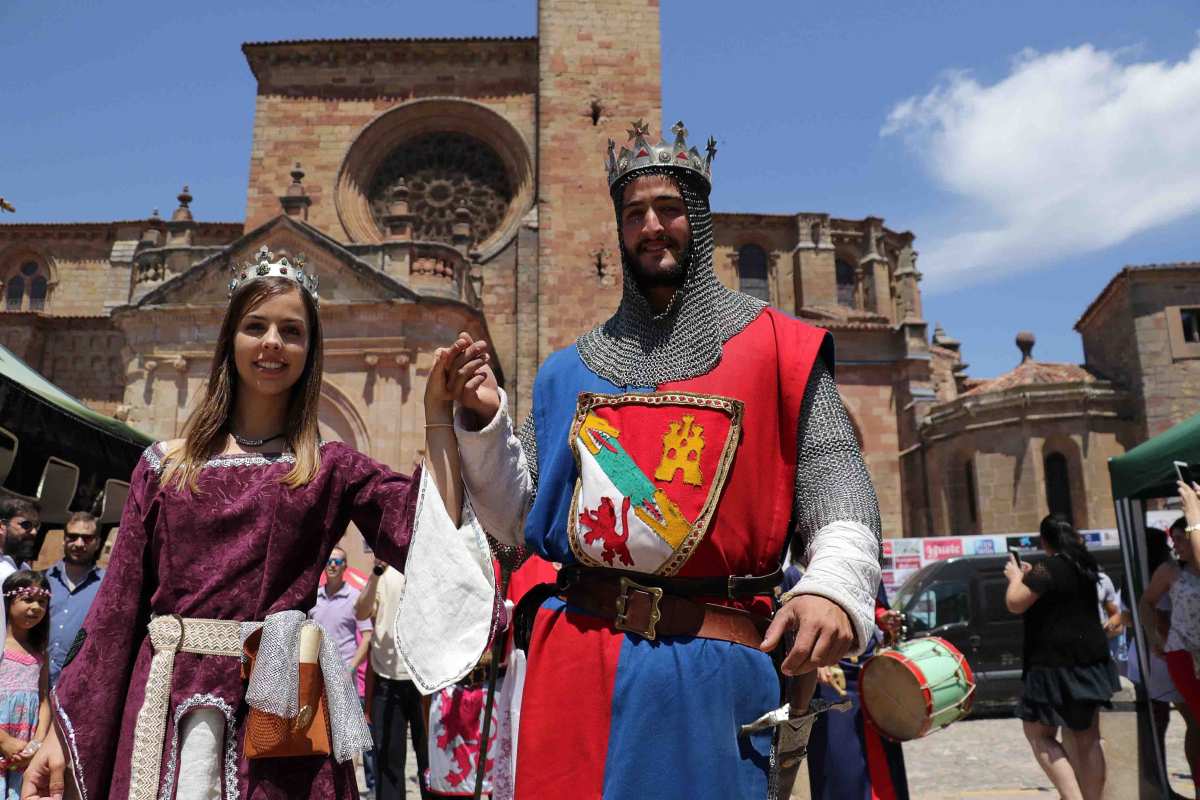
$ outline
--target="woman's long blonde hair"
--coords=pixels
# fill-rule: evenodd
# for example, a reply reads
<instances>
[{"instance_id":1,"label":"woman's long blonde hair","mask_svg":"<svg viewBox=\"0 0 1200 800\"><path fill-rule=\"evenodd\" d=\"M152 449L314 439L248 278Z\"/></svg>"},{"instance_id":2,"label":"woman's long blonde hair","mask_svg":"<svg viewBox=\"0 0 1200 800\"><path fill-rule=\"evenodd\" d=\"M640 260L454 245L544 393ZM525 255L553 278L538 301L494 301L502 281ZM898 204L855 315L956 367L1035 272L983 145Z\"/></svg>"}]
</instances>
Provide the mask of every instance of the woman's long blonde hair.
<instances>
[{"instance_id":1,"label":"woman's long blonde hair","mask_svg":"<svg viewBox=\"0 0 1200 800\"><path fill-rule=\"evenodd\" d=\"M308 317L309 347L305 369L291 390L286 419L284 436L295 458L295 465L280 481L290 488L301 487L313 479L320 466L318 412L323 366L323 336L319 314L312 297L292 279L270 276L246 282L233 295L220 329L204 398L189 416L185 425L182 443L166 454L163 485L168 486L173 482L180 491L198 492L198 476L205 463L223 448L229 420L235 406L238 384L233 345L237 330L244 315L267 299L293 291L299 292Z\"/></svg>"}]
</instances>

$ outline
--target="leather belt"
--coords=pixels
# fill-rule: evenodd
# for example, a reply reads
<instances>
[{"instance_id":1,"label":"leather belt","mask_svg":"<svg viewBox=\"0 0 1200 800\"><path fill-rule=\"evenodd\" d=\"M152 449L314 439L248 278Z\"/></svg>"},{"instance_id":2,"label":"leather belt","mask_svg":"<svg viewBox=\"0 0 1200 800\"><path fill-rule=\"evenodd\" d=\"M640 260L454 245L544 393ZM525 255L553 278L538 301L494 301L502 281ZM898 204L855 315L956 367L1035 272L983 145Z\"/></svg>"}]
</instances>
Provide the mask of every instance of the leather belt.
<instances>
[{"instance_id":1,"label":"leather belt","mask_svg":"<svg viewBox=\"0 0 1200 800\"><path fill-rule=\"evenodd\" d=\"M567 565L560 570L558 581L560 587L591 578L614 580L619 577L625 577L640 585L661 588L667 593L681 597L702 596L734 599L773 594L783 577L783 570L779 568L769 574L757 576L687 577L663 576L617 569L584 567L577 565Z\"/></svg>"},{"instance_id":2,"label":"leather belt","mask_svg":"<svg viewBox=\"0 0 1200 800\"><path fill-rule=\"evenodd\" d=\"M732 642L757 649L761 645L769 619L739 609L697 602L665 593L663 587L645 585L623 575L607 578L592 572L577 579L562 592L566 602L611 621L614 628L653 640L663 636L690 636Z\"/></svg>"}]
</instances>

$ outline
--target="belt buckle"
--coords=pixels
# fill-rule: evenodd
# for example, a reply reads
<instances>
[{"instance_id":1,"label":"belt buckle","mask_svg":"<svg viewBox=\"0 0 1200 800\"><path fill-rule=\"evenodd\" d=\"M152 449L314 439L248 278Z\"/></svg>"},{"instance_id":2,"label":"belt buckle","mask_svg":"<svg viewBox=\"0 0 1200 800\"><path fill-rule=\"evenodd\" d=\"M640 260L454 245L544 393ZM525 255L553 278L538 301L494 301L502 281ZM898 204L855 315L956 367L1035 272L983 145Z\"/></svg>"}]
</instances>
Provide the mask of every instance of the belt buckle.
<instances>
[{"instance_id":1,"label":"belt buckle","mask_svg":"<svg viewBox=\"0 0 1200 800\"><path fill-rule=\"evenodd\" d=\"M661 612L659 605L663 595L663 588L642 585L625 577L620 577L619 582L620 590L616 602L616 615L614 621L614 627L619 630L634 633L652 641L656 639L656 626L661 619ZM630 591L641 591L650 597L650 606L649 617L646 629L640 630L628 624L627 610Z\"/></svg>"}]
</instances>

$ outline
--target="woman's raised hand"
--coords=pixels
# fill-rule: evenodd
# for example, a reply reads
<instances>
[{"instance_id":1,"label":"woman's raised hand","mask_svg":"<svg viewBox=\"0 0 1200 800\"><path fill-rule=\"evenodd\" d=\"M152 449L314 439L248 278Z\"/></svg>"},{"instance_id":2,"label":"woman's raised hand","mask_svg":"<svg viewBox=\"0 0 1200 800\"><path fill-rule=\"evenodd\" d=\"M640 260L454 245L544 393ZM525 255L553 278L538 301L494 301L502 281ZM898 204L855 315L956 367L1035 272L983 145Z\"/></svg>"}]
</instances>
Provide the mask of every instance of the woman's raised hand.
<instances>
[{"instance_id":1,"label":"woman's raised hand","mask_svg":"<svg viewBox=\"0 0 1200 800\"><path fill-rule=\"evenodd\" d=\"M1192 526L1200 525L1200 498L1194 485L1190 485L1183 481L1177 481L1177 485L1185 516L1189 527Z\"/></svg>"},{"instance_id":2,"label":"woman's raised hand","mask_svg":"<svg viewBox=\"0 0 1200 800\"><path fill-rule=\"evenodd\" d=\"M454 348L437 348L434 353L434 363L430 371L426 385L424 399L426 424L446 424L452 422L454 395L449 370L455 354Z\"/></svg>"},{"instance_id":3,"label":"woman's raised hand","mask_svg":"<svg viewBox=\"0 0 1200 800\"><path fill-rule=\"evenodd\" d=\"M454 354L449 372L454 399L464 408L467 425L475 430L481 428L494 418L500 407L500 395L497 381L490 365L490 348L485 340L475 341L467 332L461 332L451 349Z\"/></svg>"}]
</instances>

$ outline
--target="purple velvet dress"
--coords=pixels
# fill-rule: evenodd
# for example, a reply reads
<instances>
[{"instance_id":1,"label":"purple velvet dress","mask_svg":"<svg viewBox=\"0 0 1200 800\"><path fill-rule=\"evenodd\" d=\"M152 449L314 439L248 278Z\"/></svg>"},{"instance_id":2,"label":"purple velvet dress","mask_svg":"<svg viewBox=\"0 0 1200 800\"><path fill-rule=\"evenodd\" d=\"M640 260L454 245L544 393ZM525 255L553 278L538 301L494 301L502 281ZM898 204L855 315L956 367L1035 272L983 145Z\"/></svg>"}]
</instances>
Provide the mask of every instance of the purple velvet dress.
<instances>
[{"instance_id":1,"label":"purple velvet dress","mask_svg":"<svg viewBox=\"0 0 1200 800\"><path fill-rule=\"evenodd\" d=\"M200 474L198 495L160 486L162 445L148 447L133 474L130 492L105 578L83 626L82 640L52 693L56 723L69 760L83 784L84 799L128 797L134 728L152 655L146 627L152 614L232 620L260 620L277 611L312 608L325 560L352 520L382 559L402 566L412 529L419 480L395 472L339 442L322 445L320 469L312 482L294 490L278 481L294 464L291 456L224 456L209 461ZM178 653L162 755L161 787L172 797L178 721L194 707L216 708L226 717L224 800L356 797L352 763L338 765L330 758L243 759L241 741L247 709L238 657Z\"/></svg>"}]
</instances>

